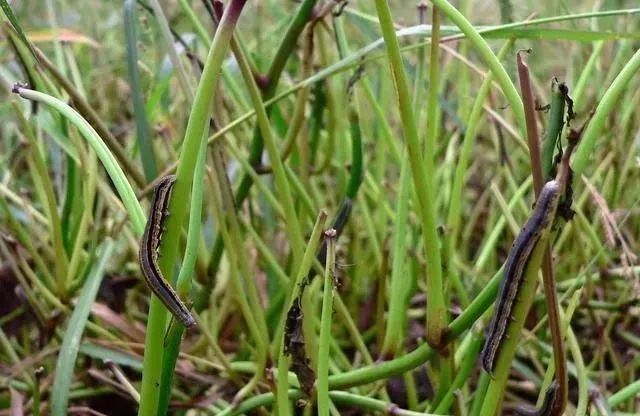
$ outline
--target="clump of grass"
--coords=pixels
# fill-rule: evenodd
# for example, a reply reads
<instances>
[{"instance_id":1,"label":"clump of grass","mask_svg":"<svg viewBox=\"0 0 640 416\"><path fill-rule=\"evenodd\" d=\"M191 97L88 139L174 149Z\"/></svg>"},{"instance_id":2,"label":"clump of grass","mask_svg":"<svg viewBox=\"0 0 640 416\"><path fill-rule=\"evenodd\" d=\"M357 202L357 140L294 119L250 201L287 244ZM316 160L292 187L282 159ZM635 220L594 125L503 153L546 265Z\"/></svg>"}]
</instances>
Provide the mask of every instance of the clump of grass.
<instances>
[{"instance_id":1,"label":"clump of grass","mask_svg":"<svg viewBox=\"0 0 640 416\"><path fill-rule=\"evenodd\" d=\"M310 414L503 414L520 405L549 407L552 414L638 413L636 301L638 294L637 148L633 132L638 129L639 9L601 10L557 16L551 2L540 2L535 19L522 7L501 1L502 24L487 10L476 15L467 1L457 8L445 0L417 5L307 0L298 3L178 0L172 9L157 1L95 2L73 22L74 3L49 1L38 11L0 0L4 19L0 78L9 92L0 111L2 123L0 188L1 318L2 408L17 414L64 414L86 409L109 413L293 414L300 405ZM502 267L543 183L554 176L563 149L568 163L568 139L577 140L571 191L563 195L563 215L571 220L546 231L531 257L495 371L490 377L478 359L503 273ZM136 258L152 184L169 173L177 176L159 249L159 269L197 316L198 327L185 331L144 284ZM515 53L528 48L526 64Z\"/></svg>"}]
</instances>

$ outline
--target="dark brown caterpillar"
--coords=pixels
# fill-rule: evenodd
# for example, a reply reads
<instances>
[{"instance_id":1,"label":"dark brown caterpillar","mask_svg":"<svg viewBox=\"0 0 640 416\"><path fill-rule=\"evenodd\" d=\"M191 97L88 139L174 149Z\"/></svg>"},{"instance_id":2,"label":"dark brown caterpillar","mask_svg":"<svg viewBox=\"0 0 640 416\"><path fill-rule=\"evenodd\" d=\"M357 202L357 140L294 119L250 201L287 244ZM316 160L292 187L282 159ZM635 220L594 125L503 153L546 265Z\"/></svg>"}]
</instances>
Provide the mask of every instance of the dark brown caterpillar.
<instances>
[{"instance_id":1,"label":"dark brown caterpillar","mask_svg":"<svg viewBox=\"0 0 640 416\"><path fill-rule=\"evenodd\" d=\"M551 225L555 216L560 196L560 184L555 180L551 180L543 186L533 212L514 242L504 267L504 274L493 315L487 330L485 343L481 355L482 366L488 373L492 374L499 349L506 335L506 329L511 318L514 304L522 282L524 273L533 251L543 231Z\"/></svg>"},{"instance_id":2,"label":"dark brown caterpillar","mask_svg":"<svg viewBox=\"0 0 640 416\"><path fill-rule=\"evenodd\" d=\"M165 221L168 215L168 206L170 193L176 178L175 175L169 175L162 178L155 187L150 213L140 245L139 256L140 266L146 281L151 290L163 303L170 312L186 327L190 327L196 324L195 319L170 285L163 276L157 263L158 249L160 244Z\"/></svg>"}]
</instances>

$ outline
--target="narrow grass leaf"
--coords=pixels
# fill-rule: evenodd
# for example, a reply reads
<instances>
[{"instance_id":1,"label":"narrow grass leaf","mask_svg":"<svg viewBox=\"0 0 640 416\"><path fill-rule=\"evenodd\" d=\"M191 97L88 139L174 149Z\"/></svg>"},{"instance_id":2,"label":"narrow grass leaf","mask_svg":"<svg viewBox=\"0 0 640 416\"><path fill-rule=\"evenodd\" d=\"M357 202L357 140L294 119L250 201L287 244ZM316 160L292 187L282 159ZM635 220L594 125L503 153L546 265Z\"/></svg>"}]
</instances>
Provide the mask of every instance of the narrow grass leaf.
<instances>
[{"instance_id":1,"label":"narrow grass leaf","mask_svg":"<svg viewBox=\"0 0 640 416\"><path fill-rule=\"evenodd\" d=\"M137 141L143 166L144 173L147 180L150 181L157 176L157 169L155 157L152 145L150 139L150 131L145 108L142 87L138 69L137 36L136 26L137 22L136 15L136 4L135 0L126 0L124 3L124 21L127 55L127 63L130 86L131 86L133 105L136 127Z\"/></svg>"},{"instance_id":2,"label":"narrow grass leaf","mask_svg":"<svg viewBox=\"0 0 640 416\"><path fill-rule=\"evenodd\" d=\"M141 360L134 356L125 352L113 350L103 346L85 342L80 345L79 352L90 357L104 361L109 360L121 366L125 366L138 371L142 371L142 364Z\"/></svg>"},{"instance_id":3,"label":"narrow grass leaf","mask_svg":"<svg viewBox=\"0 0 640 416\"><path fill-rule=\"evenodd\" d=\"M68 403L76 360L83 332L89 316L91 306L94 301L103 278L108 259L110 259L114 248L113 240L107 240L103 245L85 283L70 319L63 340L57 362L52 391L52 415L57 416L67 415Z\"/></svg>"}]
</instances>

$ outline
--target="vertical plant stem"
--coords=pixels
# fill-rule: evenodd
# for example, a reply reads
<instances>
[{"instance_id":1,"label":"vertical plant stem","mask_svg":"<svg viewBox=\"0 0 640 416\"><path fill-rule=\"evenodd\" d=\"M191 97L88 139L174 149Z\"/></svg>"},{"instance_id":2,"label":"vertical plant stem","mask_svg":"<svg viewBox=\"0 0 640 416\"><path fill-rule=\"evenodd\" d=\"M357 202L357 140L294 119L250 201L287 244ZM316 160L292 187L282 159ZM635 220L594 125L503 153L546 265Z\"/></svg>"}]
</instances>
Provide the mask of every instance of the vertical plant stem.
<instances>
[{"instance_id":1,"label":"vertical plant stem","mask_svg":"<svg viewBox=\"0 0 640 416\"><path fill-rule=\"evenodd\" d=\"M549 235L549 230L547 229L536 246L527 265L525 274L519 290L521 294L512 311L513 321L509 323L507 330L512 335L503 340L492 377L482 404L480 416L492 416L498 414L503 397L510 366L520 337L518 335L523 327L525 318L532 304L538 273L546 247Z\"/></svg>"},{"instance_id":2,"label":"vertical plant stem","mask_svg":"<svg viewBox=\"0 0 640 416\"><path fill-rule=\"evenodd\" d=\"M556 292L551 247L547 244L542 265L543 284L553 348L553 353L559 389L560 402L557 409L561 413L566 405L567 397L567 377L564 342L560 328L560 317ZM522 57L522 50L517 55L517 64L524 106L529 151L534 190L537 199L543 184L543 178L542 163L540 153L540 144L535 113L535 105L528 66Z\"/></svg>"},{"instance_id":3,"label":"vertical plant stem","mask_svg":"<svg viewBox=\"0 0 640 416\"><path fill-rule=\"evenodd\" d=\"M201 148L197 158L194 174L190 204L189 221L186 246L182 264L176 284L176 291L181 298L186 298L189 294L191 286L191 277L194 271L197 258L200 239L202 205L203 199L204 175L206 156L206 134L201 141ZM158 414L167 414L174 374L182 337L185 327L174 322L170 327L166 336L166 346L163 357L162 379L158 410Z\"/></svg>"},{"instance_id":4,"label":"vertical plant stem","mask_svg":"<svg viewBox=\"0 0 640 416\"><path fill-rule=\"evenodd\" d=\"M234 398L234 404L251 391L263 377L265 367L268 357L268 340L269 336L259 295L249 267L249 261L245 254L238 219L231 192L223 165L220 147L221 143L216 143L212 150L213 162L215 216L220 219L219 229L228 251L231 279L231 287L246 323L250 334L255 343L256 371L253 378L243 386Z\"/></svg>"},{"instance_id":5,"label":"vertical plant stem","mask_svg":"<svg viewBox=\"0 0 640 416\"><path fill-rule=\"evenodd\" d=\"M398 351L402 349L403 335L406 331L407 325L407 304L409 292L412 282L411 276L407 272L408 265L406 264L408 236L408 208L410 196L410 172L408 159L404 158L402 162L400 178L400 187L397 200L392 253L391 279L387 323L382 349L380 353L381 357L394 358Z\"/></svg>"},{"instance_id":6,"label":"vertical plant stem","mask_svg":"<svg viewBox=\"0 0 640 416\"><path fill-rule=\"evenodd\" d=\"M475 390L474 399L469 412L469 416L478 416L482 408L483 402L491 377L487 372L481 372L480 378L477 385Z\"/></svg>"},{"instance_id":7,"label":"vertical plant stem","mask_svg":"<svg viewBox=\"0 0 640 416\"><path fill-rule=\"evenodd\" d=\"M144 172L146 178L149 182L155 178L157 174L157 168L154 151L150 139L150 131L142 91L142 87L138 68L137 35L136 27L137 23L136 11L137 5L135 0L125 0L124 5L124 21L127 52L127 64L129 79L132 90L133 107L136 124L136 135Z\"/></svg>"},{"instance_id":8,"label":"vertical plant stem","mask_svg":"<svg viewBox=\"0 0 640 416\"><path fill-rule=\"evenodd\" d=\"M83 209L75 234L75 239L73 242L73 248L69 263L69 268L68 273L71 280L66 284L72 284L79 280L82 276L81 269L83 257L86 255L85 244L91 235L88 231L93 221L93 211L84 207L90 207L94 205L96 195L98 179L99 177L96 153L92 152L86 156L86 163L84 167L82 188L83 192L82 205Z\"/></svg>"},{"instance_id":9,"label":"vertical plant stem","mask_svg":"<svg viewBox=\"0 0 640 416\"><path fill-rule=\"evenodd\" d=\"M267 87L263 94L264 101L268 100L274 96L281 74L288 59L295 49L298 38L309 20L317 0L304 0L296 12L289 25L272 61L264 81L267 81ZM263 149L263 139L259 127L255 127L250 152L248 159L250 164L255 166L259 164L261 160ZM208 271L210 275L215 275L218 269L224 248L221 236L218 235L213 246ZM236 205L240 206L247 196L252 185L253 181L249 175L245 175L241 180L235 195ZM205 287L204 291L210 291L212 287ZM270 106L268 115L272 110L274 106Z\"/></svg>"},{"instance_id":10,"label":"vertical plant stem","mask_svg":"<svg viewBox=\"0 0 640 416\"><path fill-rule=\"evenodd\" d=\"M191 189L193 179L192 170L196 163L201 141L207 132L214 95L223 59L226 54L235 26L246 0L231 0L225 10L223 17L214 37L196 93L186 130L177 170L177 177L169 205L170 216L167 221L162 254L160 258L160 268L165 276L171 276L177 255L182 225L186 216L187 208L183 201L189 200L188 196ZM167 312L162 303L152 295L150 305L145 347L139 416L153 416L157 414L162 369L163 341L167 317Z\"/></svg>"},{"instance_id":11,"label":"vertical plant stem","mask_svg":"<svg viewBox=\"0 0 640 416\"><path fill-rule=\"evenodd\" d=\"M541 163L539 137L535 111L535 103L531 86L529 70L528 66L522 57L523 51L517 52L517 64L525 116L526 128L533 181L534 192L537 198L543 185L543 176L541 172Z\"/></svg>"},{"instance_id":12,"label":"vertical plant stem","mask_svg":"<svg viewBox=\"0 0 640 416\"><path fill-rule=\"evenodd\" d=\"M380 357L393 358L402 348L403 336L407 327L406 305L413 275L406 273L408 213L411 185L409 162L405 156L398 159L401 163L401 170L394 222L394 229L391 255L392 259L389 296L388 313ZM424 65L426 50L426 46L421 46L418 52L418 58L413 94L413 109L417 122L419 122L422 105L420 100L424 75ZM417 5L419 16L419 23L424 25L427 5L422 2ZM384 117L379 117L383 132L389 128ZM372 96L371 87L367 84L365 90L368 96ZM372 104L377 104L376 100L371 100Z\"/></svg>"},{"instance_id":13,"label":"vertical plant stem","mask_svg":"<svg viewBox=\"0 0 640 416\"><path fill-rule=\"evenodd\" d=\"M194 99L192 79L188 75L183 63L177 53L167 19L158 0L150 0L150 4L160 28L162 35L166 44L167 52L173 66L178 79L178 83L186 99L190 101Z\"/></svg>"},{"instance_id":14,"label":"vertical plant stem","mask_svg":"<svg viewBox=\"0 0 640 416\"><path fill-rule=\"evenodd\" d=\"M302 128L304 120L306 122L306 106L311 88L311 84L307 84L299 90L296 100L293 116L291 117L284 142L284 146L281 152L281 159L286 160L295 147L296 139ZM314 46L313 40L315 27L315 24L312 23L307 26L305 37L305 43L303 51L302 74L302 79L308 78L312 73L313 54Z\"/></svg>"},{"instance_id":15,"label":"vertical plant stem","mask_svg":"<svg viewBox=\"0 0 640 416\"><path fill-rule=\"evenodd\" d=\"M209 35L193 9L187 0L177 0L180 5L186 16L189 21L193 26L196 34L200 42L204 45L209 45L211 40ZM211 0L204 0L209 1Z\"/></svg>"},{"instance_id":16,"label":"vertical plant stem","mask_svg":"<svg viewBox=\"0 0 640 416\"><path fill-rule=\"evenodd\" d=\"M553 155L561 135L564 124L565 104L565 100L566 96L561 83L557 79L553 79L551 87L551 101L550 105L547 130L543 142L542 165L542 172L544 180L550 179L553 161Z\"/></svg>"},{"instance_id":17,"label":"vertical plant stem","mask_svg":"<svg viewBox=\"0 0 640 416\"><path fill-rule=\"evenodd\" d=\"M285 213L285 221L293 255L293 265L295 271L298 268L303 254L304 241L294 202L282 159L281 159L271 127L267 113L254 77L250 70L247 59L233 39L233 47L234 53L245 82L253 105L256 111L257 121L260 132L271 161L275 182Z\"/></svg>"},{"instance_id":18,"label":"vertical plant stem","mask_svg":"<svg viewBox=\"0 0 640 416\"><path fill-rule=\"evenodd\" d=\"M430 48L429 79L429 89L427 113L427 133L425 145L426 149L426 157L431 156L431 161L427 161L428 165L433 166L434 162L433 158L437 149L438 117L439 108L438 103L438 88L440 81L439 53L440 51L440 14L437 6L432 7L432 28ZM435 183L432 183L432 189L435 189ZM435 179L434 175L431 180Z\"/></svg>"},{"instance_id":19,"label":"vertical plant stem","mask_svg":"<svg viewBox=\"0 0 640 416\"><path fill-rule=\"evenodd\" d=\"M320 329L318 355L317 396L318 414L321 416L328 416L330 403L328 378L329 368L329 357L331 334L331 328L333 309L333 301L335 286L335 241L336 233L333 228L325 232L325 237L327 240L327 254L325 267L323 296Z\"/></svg>"},{"instance_id":20,"label":"vertical plant stem","mask_svg":"<svg viewBox=\"0 0 640 416\"><path fill-rule=\"evenodd\" d=\"M274 338L276 342L273 354L278 356L278 370L277 391L276 389L278 414L280 416L285 416L289 414L289 405L288 396L289 384L286 375L289 368L289 358L284 351L284 333L286 318L288 312L293 304L299 296L301 287L305 284L304 279L308 275L315 257L320 240L321 233L327 218L327 213L323 210L319 214L314 227L295 280L291 281L288 298L285 304L279 326Z\"/></svg>"},{"instance_id":21,"label":"vertical plant stem","mask_svg":"<svg viewBox=\"0 0 640 416\"><path fill-rule=\"evenodd\" d=\"M432 191L438 188L436 186L435 163L435 156L437 148L437 138L439 123L438 91L440 82L440 59L439 55L440 49L440 14L437 6L433 6L432 11L432 25L430 49L429 76L429 89L427 113L427 133L425 143L425 163L427 167L427 171L431 173L429 179ZM438 389L432 403L437 405L446 391L446 386L450 386L453 376L454 364L452 351L450 346L447 346L439 356L435 363L438 373ZM444 315L442 325L448 324L448 316ZM438 287L429 287L428 292L430 295L432 289L438 290ZM435 199L435 193L432 193L432 199ZM443 290L442 283L439 287ZM444 290L442 295L444 298Z\"/></svg>"},{"instance_id":22,"label":"vertical plant stem","mask_svg":"<svg viewBox=\"0 0 640 416\"><path fill-rule=\"evenodd\" d=\"M422 97L422 91L424 87L424 82L426 47L426 42L420 46L417 53L417 61L416 65L413 89L413 108L418 125L420 125L421 113L423 107L421 99ZM422 0L416 5L418 12L418 24L424 25L426 21L426 17L428 6L426 1Z\"/></svg>"},{"instance_id":23,"label":"vertical plant stem","mask_svg":"<svg viewBox=\"0 0 640 416\"><path fill-rule=\"evenodd\" d=\"M464 356L454 380L447 388L447 390L433 412L435 414L446 414L450 413L450 408L455 398L456 392L460 391L471 374L484 341L484 336L478 331L473 333L471 341L466 347L464 352Z\"/></svg>"},{"instance_id":24,"label":"vertical plant stem","mask_svg":"<svg viewBox=\"0 0 640 416\"><path fill-rule=\"evenodd\" d=\"M477 93L466 125L467 125L462 142L457 164L456 164L447 217L447 233L445 239L446 251L448 258L448 273L458 273L453 256L454 250L454 246L459 238L463 198L463 190L468 171L469 163L476 137L482 112L483 106L489 92L489 89L494 79L492 72L489 72L483 81ZM502 47L497 56L500 61L513 44L514 40L508 40ZM485 244L482 246L486 247L489 245ZM502 220L504 224L504 218Z\"/></svg>"},{"instance_id":25,"label":"vertical plant stem","mask_svg":"<svg viewBox=\"0 0 640 416\"><path fill-rule=\"evenodd\" d=\"M442 270L435 209L435 193L433 187L433 180L434 172L432 164L433 156L429 153L423 158L408 87L408 83L390 10L386 0L376 0L376 8L388 53L394 79L406 145L409 156L415 191L418 201L418 211L422 228L423 241L427 265L427 290L429 294L429 301L427 305L427 325L426 338L431 346L440 346L442 333L447 321L442 282ZM435 149L427 149L428 153Z\"/></svg>"}]
</instances>

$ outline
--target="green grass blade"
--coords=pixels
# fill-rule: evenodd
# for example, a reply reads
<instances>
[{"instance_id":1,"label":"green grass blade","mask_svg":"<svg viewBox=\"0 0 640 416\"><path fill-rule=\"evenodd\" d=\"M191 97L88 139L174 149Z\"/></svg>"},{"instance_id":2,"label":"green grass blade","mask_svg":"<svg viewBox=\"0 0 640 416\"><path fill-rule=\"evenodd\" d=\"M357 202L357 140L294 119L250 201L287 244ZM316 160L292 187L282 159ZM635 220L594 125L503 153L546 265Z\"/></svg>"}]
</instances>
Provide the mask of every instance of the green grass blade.
<instances>
[{"instance_id":1,"label":"green grass blade","mask_svg":"<svg viewBox=\"0 0 640 416\"><path fill-rule=\"evenodd\" d=\"M104 361L109 360L121 366L125 366L138 371L142 371L142 363L140 359L128 353L111 349L103 346L90 343L82 343L79 348L79 352L90 357Z\"/></svg>"},{"instance_id":2,"label":"green grass blade","mask_svg":"<svg viewBox=\"0 0 640 416\"><path fill-rule=\"evenodd\" d=\"M94 301L101 283L107 263L111 257L115 243L111 240L106 240L99 252L95 263L85 283L70 319L63 340L57 362L51 397L52 401L51 405L52 415L57 416L66 415L74 368L83 332L88 319L91 307Z\"/></svg>"},{"instance_id":3,"label":"green grass blade","mask_svg":"<svg viewBox=\"0 0 640 416\"><path fill-rule=\"evenodd\" d=\"M0 8L2 8L4 14L7 19L11 24L16 31L21 41L27 47L31 48L31 45L26 36L21 26L18 22L12 10L10 5L8 4L7 0L0 0Z\"/></svg>"},{"instance_id":4,"label":"green grass blade","mask_svg":"<svg viewBox=\"0 0 640 416\"><path fill-rule=\"evenodd\" d=\"M125 0L124 5L124 22L127 53L127 62L129 81L131 86L138 145L146 179L150 182L157 176L157 169L155 156L151 142L149 125L146 113L140 76L138 70L137 35L136 26L137 22L136 15L136 9L137 5L135 0Z\"/></svg>"}]
</instances>

